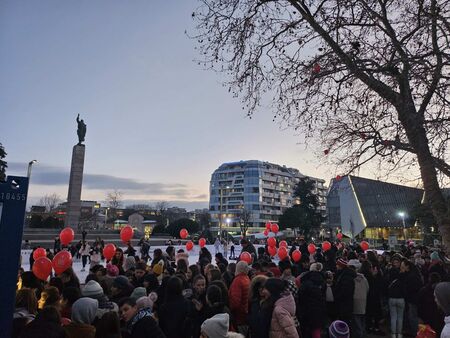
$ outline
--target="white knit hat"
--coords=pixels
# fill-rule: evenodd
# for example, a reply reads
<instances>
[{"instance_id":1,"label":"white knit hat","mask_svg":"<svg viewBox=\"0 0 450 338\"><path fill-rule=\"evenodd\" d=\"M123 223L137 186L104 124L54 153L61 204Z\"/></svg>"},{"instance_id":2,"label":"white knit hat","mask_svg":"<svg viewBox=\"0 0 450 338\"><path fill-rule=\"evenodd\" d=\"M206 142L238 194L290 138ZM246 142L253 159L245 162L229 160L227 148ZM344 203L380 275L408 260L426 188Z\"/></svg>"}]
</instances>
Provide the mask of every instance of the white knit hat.
<instances>
[{"instance_id":1,"label":"white knit hat","mask_svg":"<svg viewBox=\"0 0 450 338\"><path fill-rule=\"evenodd\" d=\"M226 338L228 334L229 320L229 315L226 313L221 313L216 315L209 319L205 320L201 326L201 331L209 337L214 338Z\"/></svg>"}]
</instances>

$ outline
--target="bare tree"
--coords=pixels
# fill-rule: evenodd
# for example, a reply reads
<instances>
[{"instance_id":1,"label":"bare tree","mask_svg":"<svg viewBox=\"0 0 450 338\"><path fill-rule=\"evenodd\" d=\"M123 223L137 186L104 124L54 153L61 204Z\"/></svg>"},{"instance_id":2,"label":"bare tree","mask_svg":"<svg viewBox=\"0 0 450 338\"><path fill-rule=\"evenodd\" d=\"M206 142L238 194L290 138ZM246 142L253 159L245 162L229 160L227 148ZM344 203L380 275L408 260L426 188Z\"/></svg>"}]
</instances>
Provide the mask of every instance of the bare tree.
<instances>
[{"instance_id":1,"label":"bare tree","mask_svg":"<svg viewBox=\"0 0 450 338\"><path fill-rule=\"evenodd\" d=\"M250 210L243 208L242 208L239 217L240 215L240 219L239 223L241 232L241 234L245 239L247 232L247 231L250 225L250 221L252 214Z\"/></svg>"},{"instance_id":2,"label":"bare tree","mask_svg":"<svg viewBox=\"0 0 450 338\"><path fill-rule=\"evenodd\" d=\"M368 163L375 162L386 174L404 168L417 174L423 184L426 198L436 219L445 245L450 253L450 212L439 185L439 177L447 180L450 176L447 147L450 136L450 2L433 0L414 1L360 0L201 0L202 4L192 15L198 22L198 33L194 38L198 40L203 59L198 63L229 75L230 80L227 84L235 96L241 95L249 118L268 95L272 96L275 116L283 124L303 132L305 142L319 140L327 160L349 173Z\"/></svg>"},{"instance_id":3,"label":"bare tree","mask_svg":"<svg viewBox=\"0 0 450 338\"><path fill-rule=\"evenodd\" d=\"M108 213L108 219L113 218L114 220L117 216L117 209L119 209L122 205L123 198L123 194L120 190L116 189L111 192L107 193L106 199L106 203L110 210Z\"/></svg>"},{"instance_id":4,"label":"bare tree","mask_svg":"<svg viewBox=\"0 0 450 338\"><path fill-rule=\"evenodd\" d=\"M49 213L53 211L62 201L62 199L58 194L54 193L52 194L47 194L40 198L39 205L44 206L47 213Z\"/></svg>"},{"instance_id":5,"label":"bare tree","mask_svg":"<svg viewBox=\"0 0 450 338\"><path fill-rule=\"evenodd\" d=\"M169 208L170 204L166 201L160 201L155 203L155 207L157 215L159 216L161 220L161 224L165 227L168 226L167 209Z\"/></svg>"}]
</instances>

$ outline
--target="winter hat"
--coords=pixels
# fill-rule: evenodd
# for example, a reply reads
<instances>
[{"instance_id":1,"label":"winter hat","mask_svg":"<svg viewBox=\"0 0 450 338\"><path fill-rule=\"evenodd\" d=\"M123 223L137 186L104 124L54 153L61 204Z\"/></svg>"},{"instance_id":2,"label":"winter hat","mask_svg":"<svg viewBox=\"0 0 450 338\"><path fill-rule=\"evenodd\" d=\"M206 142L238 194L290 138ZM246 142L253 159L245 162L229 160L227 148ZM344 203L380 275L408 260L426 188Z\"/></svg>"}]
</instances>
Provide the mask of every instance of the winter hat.
<instances>
[{"instance_id":1,"label":"winter hat","mask_svg":"<svg viewBox=\"0 0 450 338\"><path fill-rule=\"evenodd\" d=\"M109 276L114 277L118 276L119 272L119 268L115 265L108 263L106 267L107 273Z\"/></svg>"},{"instance_id":2,"label":"winter hat","mask_svg":"<svg viewBox=\"0 0 450 338\"><path fill-rule=\"evenodd\" d=\"M346 267L348 266L348 262L344 259L343 258L339 258L336 263L336 265L340 266L341 267Z\"/></svg>"},{"instance_id":3,"label":"winter hat","mask_svg":"<svg viewBox=\"0 0 450 338\"><path fill-rule=\"evenodd\" d=\"M158 276L162 274L164 270L164 261L161 259L155 266L154 264L153 270L154 274L156 274Z\"/></svg>"},{"instance_id":4,"label":"winter hat","mask_svg":"<svg viewBox=\"0 0 450 338\"><path fill-rule=\"evenodd\" d=\"M329 330L329 337L332 338L348 338L350 337L350 333L348 325L344 322L339 320L336 320L330 325Z\"/></svg>"},{"instance_id":5,"label":"winter hat","mask_svg":"<svg viewBox=\"0 0 450 338\"><path fill-rule=\"evenodd\" d=\"M226 338L228 334L229 320L229 315L226 313L221 313L214 316L209 319L205 320L201 326L201 331L209 337L216 338Z\"/></svg>"},{"instance_id":6,"label":"winter hat","mask_svg":"<svg viewBox=\"0 0 450 338\"><path fill-rule=\"evenodd\" d=\"M142 297L147 296L147 293L145 288L143 287L136 287L131 294L130 297L131 298L135 300L136 300Z\"/></svg>"},{"instance_id":7,"label":"winter hat","mask_svg":"<svg viewBox=\"0 0 450 338\"><path fill-rule=\"evenodd\" d=\"M286 285L284 280L278 279L280 278L274 278L272 277L267 279L264 285L264 288L268 290L270 292L271 296L277 299L279 298L281 294L284 290Z\"/></svg>"},{"instance_id":8,"label":"winter hat","mask_svg":"<svg viewBox=\"0 0 450 338\"><path fill-rule=\"evenodd\" d=\"M310 269L308 270L313 271L320 271L318 272L322 271L323 267L323 265L319 262L311 264Z\"/></svg>"},{"instance_id":9,"label":"winter hat","mask_svg":"<svg viewBox=\"0 0 450 338\"><path fill-rule=\"evenodd\" d=\"M439 253L436 251L435 251L431 253L430 257L431 261L441 261L440 256L439 258Z\"/></svg>"},{"instance_id":10,"label":"winter hat","mask_svg":"<svg viewBox=\"0 0 450 338\"><path fill-rule=\"evenodd\" d=\"M361 263L358 259L352 259L350 260L349 260L347 264L349 265L347 266L351 266L353 267L357 270L359 270L360 269L362 264Z\"/></svg>"},{"instance_id":11,"label":"winter hat","mask_svg":"<svg viewBox=\"0 0 450 338\"><path fill-rule=\"evenodd\" d=\"M104 292L102 288L99 283L94 280L90 280L85 286L82 291L81 293L83 297L87 297L94 298L100 297L104 295Z\"/></svg>"},{"instance_id":12,"label":"winter hat","mask_svg":"<svg viewBox=\"0 0 450 338\"><path fill-rule=\"evenodd\" d=\"M119 289L124 289L131 285L130 284L128 278L122 275L120 275L115 278L112 284L112 286L113 286Z\"/></svg>"},{"instance_id":13,"label":"winter hat","mask_svg":"<svg viewBox=\"0 0 450 338\"><path fill-rule=\"evenodd\" d=\"M444 312L446 316L450 316L450 282L441 282L436 285L434 292L438 305Z\"/></svg>"},{"instance_id":14,"label":"winter hat","mask_svg":"<svg viewBox=\"0 0 450 338\"><path fill-rule=\"evenodd\" d=\"M235 275L237 275L243 273L247 274L249 269L247 262L243 261L239 261L236 265L236 270Z\"/></svg>"},{"instance_id":15,"label":"winter hat","mask_svg":"<svg viewBox=\"0 0 450 338\"><path fill-rule=\"evenodd\" d=\"M72 312L71 317L72 321L76 323L87 324L91 324L94 320L96 316L96 313L98 309L98 300L86 297L83 297L74 302L72 306Z\"/></svg>"},{"instance_id":16,"label":"winter hat","mask_svg":"<svg viewBox=\"0 0 450 338\"><path fill-rule=\"evenodd\" d=\"M148 296L143 296L136 300L136 303L138 310L145 308L148 308L153 309L153 306L156 301L157 301L158 297L156 293L155 292L151 292Z\"/></svg>"}]
</instances>

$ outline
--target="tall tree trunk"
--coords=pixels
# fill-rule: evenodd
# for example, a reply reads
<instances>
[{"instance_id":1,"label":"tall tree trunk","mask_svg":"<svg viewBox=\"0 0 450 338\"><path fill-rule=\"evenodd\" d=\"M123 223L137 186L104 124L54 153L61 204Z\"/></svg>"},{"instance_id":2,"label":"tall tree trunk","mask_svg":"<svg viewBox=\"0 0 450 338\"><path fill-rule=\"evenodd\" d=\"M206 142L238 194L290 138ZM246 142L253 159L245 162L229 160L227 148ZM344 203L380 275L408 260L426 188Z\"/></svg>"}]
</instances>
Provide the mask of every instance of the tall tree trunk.
<instances>
[{"instance_id":1,"label":"tall tree trunk","mask_svg":"<svg viewBox=\"0 0 450 338\"><path fill-rule=\"evenodd\" d=\"M413 106L409 104L409 108L399 111L399 117L405 129L409 141L411 145L416 151L417 158L419 166L424 189L426 198L437 221L442 240L446 253L450 255L450 218L448 206L439 185L434 161L432 157L427 136L420 117Z\"/></svg>"}]
</instances>

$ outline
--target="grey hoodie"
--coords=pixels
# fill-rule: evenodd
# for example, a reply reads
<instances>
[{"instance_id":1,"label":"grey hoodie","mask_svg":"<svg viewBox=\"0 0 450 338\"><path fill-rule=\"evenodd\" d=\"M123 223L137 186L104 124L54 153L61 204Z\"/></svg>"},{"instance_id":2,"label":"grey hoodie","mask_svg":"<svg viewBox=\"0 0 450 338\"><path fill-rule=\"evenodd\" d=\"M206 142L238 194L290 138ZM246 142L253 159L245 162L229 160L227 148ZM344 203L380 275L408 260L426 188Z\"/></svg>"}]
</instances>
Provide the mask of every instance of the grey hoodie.
<instances>
[{"instance_id":1,"label":"grey hoodie","mask_svg":"<svg viewBox=\"0 0 450 338\"><path fill-rule=\"evenodd\" d=\"M98 300L86 297L84 297L77 300L72 306L72 313L71 317L72 321L76 323L87 324L91 324L95 319L98 307Z\"/></svg>"}]
</instances>

